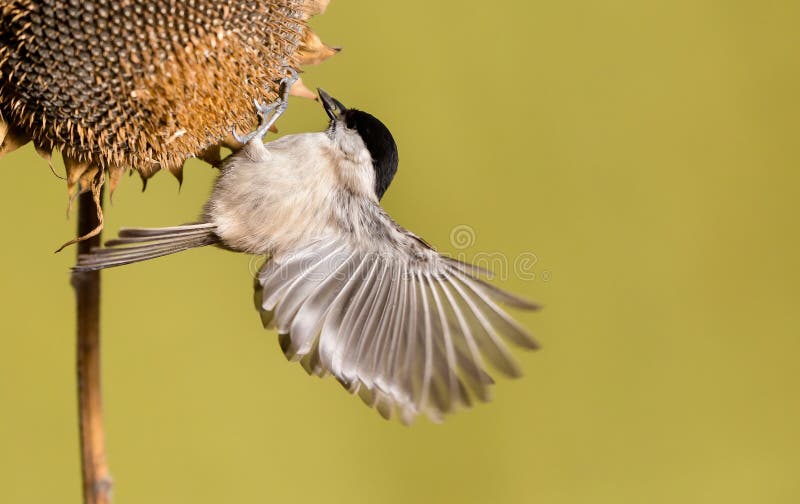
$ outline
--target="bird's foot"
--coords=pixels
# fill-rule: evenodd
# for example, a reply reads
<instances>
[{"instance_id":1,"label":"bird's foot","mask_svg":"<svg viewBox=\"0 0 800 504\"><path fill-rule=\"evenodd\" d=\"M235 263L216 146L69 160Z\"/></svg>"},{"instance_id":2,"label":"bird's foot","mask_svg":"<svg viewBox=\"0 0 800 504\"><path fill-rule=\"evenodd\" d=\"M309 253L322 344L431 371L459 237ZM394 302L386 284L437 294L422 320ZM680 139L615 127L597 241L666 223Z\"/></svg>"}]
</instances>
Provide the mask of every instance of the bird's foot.
<instances>
[{"instance_id":1,"label":"bird's foot","mask_svg":"<svg viewBox=\"0 0 800 504\"><path fill-rule=\"evenodd\" d=\"M269 130L288 108L288 99L291 87L299 78L296 70L289 67L285 69L291 74L280 81L279 96L276 100L270 103L262 104L258 99L254 100L254 104L260 118L260 125L256 130L244 136L240 136L235 129L232 132L236 141L242 144L246 144L255 138L264 138Z\"/></svg>"}]
</instances>

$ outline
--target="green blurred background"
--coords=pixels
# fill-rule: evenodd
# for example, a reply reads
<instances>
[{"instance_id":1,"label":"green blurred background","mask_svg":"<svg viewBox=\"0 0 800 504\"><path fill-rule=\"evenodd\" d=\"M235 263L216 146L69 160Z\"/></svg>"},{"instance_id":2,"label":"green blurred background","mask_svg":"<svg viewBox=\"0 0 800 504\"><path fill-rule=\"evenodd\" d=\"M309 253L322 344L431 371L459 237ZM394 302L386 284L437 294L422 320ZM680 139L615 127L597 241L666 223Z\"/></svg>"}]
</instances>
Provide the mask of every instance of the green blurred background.
<instances>
[{"instance_id":1,"label":"green blurred background","mask_svg":"<svg viewBox=\"0 0 800 504\"><path fill-rule=\"evenodd\" d=\"M320 85L347 104L373 112L390 126L401 148L401 170L384 203L393 216L446 252L533 258L534 280L511 274L499 284L545 304L543 312L520 316L544 345L539 353L518 353L527 377L517 381L500 380L493 403L451 416L443 426L420 420L411 428L385 422L330 380L312 379L282 356L274 334L263 332L251 302L251 257L208 249L108 272L104 277L104 390L109 456L119 504L266 502L661 503L794 503L800 501L799 311L798 160L800 5L797 1L504 2L407 0L390 2L336 0L313 24L326 42L346 47L340 55L306 74L307 85ZM74 369L73 300L67 277L75 249L54 256L53 250L72 235L76 219L65 221L66 190L29 146L0 161L6 189L0 204L3 219L0 381L0 503L72 503L80 500ZM124 181L106 215L108 237L123 225L169 225L193 220L208 194L215 171L193 162L181 192L170 175L159 174L143 195L137 178ZM323 129L326 117L315 103L296 99L281 124L281 133ZM473 228L476 242L462 252L450 240L456 226Z\"/></svg>"}]
</instances>

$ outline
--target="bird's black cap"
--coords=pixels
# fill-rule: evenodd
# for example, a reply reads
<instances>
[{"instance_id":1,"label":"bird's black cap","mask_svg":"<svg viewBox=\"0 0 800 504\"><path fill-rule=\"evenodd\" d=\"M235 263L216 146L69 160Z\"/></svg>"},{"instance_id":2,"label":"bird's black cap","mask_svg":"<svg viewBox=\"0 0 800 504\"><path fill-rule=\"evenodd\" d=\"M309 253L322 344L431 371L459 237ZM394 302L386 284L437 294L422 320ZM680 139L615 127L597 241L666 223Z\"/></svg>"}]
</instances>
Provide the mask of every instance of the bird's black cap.
<instances>
[{"instance_id":1,"label":"bird's black cap","mask_svg":"<svg viewBox=\"0 0 800 504\"><path fill-rule=\"evenodd\" d=\"M388 128L379 120L370 114L356 109L349 109L322 89L318 89L319 95L324 108L332 121L339 120L348 128L357 131L370 153L372 158L375 175L375 193L380 200L391 183L398 169L399 159L397 146Z\"/></svg>"}]
</instances>

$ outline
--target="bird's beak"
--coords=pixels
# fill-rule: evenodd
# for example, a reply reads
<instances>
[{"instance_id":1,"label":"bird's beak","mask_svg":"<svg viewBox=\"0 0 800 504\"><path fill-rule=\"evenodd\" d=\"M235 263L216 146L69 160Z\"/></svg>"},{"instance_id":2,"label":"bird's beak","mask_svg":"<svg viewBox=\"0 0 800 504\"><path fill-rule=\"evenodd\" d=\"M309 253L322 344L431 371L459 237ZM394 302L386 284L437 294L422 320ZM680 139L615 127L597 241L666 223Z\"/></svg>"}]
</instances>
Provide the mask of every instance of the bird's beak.
<instances>
[{"instance_id":1,"label":"bird's beak","mask_svg":"<svg viewBox=\"0 0 800 504\"><path fill-rule=\"evenodd\" d=\"M318 88L319 97L328 116L333 120L337 119L348 110L343 104L331 96L321 88Z\"/></svg>"}]
</instances>

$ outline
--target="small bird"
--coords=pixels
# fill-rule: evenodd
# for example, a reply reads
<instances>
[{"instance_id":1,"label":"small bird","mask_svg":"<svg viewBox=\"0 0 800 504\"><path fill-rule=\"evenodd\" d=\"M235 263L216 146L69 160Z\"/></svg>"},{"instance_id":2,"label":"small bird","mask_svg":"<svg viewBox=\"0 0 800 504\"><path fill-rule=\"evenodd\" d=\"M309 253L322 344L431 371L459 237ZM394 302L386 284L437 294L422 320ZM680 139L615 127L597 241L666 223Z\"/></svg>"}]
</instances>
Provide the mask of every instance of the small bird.
<instances>
[{"instance_id":1,"label":"small bird","mask_svg":"<svg viewBox=\"0 0 800 504\"><path fill-rule=\"evenodd\" d=\"M379 205L398 169L398 148L388 128L371 114L347 107L319 88L319 98L330 120L326 131L289 135L265 144L261 138L286 107L286 93L272 105L256 104L262 119L259 129L241 140L245 147L226 159L199 223L166 228L126 228L103 248L81 256L75 270L88 271L129 264L211 244L233 251L270 256L255 280L255 302L266 328L277 328L282 349L290 360L299 361L308 373L319 376L333 375L342 385L387 419L396 415L406 425L421 413L436 422L459 407L469 407L474 399L487 402L493 382L484 361L506 376L519 377L520 371L505 342L529 349L538 348L533 338L498 305L535 311L536 305L491 285L481 278L487 272L436 252L427 242L397 224Z\"/></svg>"}]
</instances>

